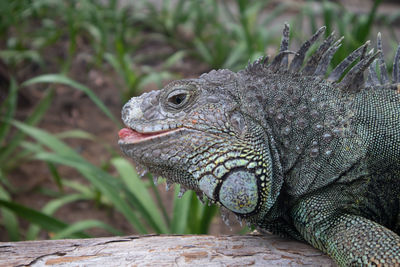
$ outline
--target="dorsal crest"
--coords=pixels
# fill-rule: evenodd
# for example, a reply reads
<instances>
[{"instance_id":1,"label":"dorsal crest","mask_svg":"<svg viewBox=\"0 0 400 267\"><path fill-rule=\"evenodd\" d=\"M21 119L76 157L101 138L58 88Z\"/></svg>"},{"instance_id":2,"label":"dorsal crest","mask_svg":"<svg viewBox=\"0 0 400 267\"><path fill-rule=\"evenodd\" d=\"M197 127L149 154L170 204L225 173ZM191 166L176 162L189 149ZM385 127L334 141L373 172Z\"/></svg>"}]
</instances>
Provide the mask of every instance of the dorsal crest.
<instances>
[{"instance_id":1,"label":"dorsal crest","mask_svg":"<svg viewBox=\"0 0 400 267\"><path fill-rule=\"evenodd\" d=\"M263 73L268 74L279 74L298 73L304 76L324 77L326 73L333 56L341 45L343 37L335 40L334 32L327 37L304 64L305 55L310 48L320 37L325 31L327 27L322 27L306 41L301 45L300 49L296 52L289 50L289 25L285 23L279 53L274 57L270 64L268 56L262 57L247 66L245 72L257 74ZM333 70L326 79L331 82L336 84L342 90L356 92L366 87L373 87L390 84L396 84L400 82L400 44L397 50L393 65L393 69L392 82L390 79L386 67L382 50L382 45L381 34L378 32L377 41L377 52L372 49L368 51L370 40L355 50L338 65ZM367 81L364 80L364 71L368 68ZM294 54L294 57L289 64L288 54ZM376 70L376 64L378 64L380 75L379 79ZM357 63L346 73L349 66L357 61Z\"/></svg>"}]
</instances>

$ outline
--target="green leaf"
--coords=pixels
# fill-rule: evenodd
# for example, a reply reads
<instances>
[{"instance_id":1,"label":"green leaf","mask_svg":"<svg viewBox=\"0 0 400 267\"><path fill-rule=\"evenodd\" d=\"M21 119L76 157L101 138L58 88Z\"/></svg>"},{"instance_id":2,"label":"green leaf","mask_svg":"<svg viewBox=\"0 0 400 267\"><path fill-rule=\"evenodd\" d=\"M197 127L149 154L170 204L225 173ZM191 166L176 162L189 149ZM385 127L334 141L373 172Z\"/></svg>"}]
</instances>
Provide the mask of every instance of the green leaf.
<instances>
[{"instance_id":1,"label":"green leaf","mask_svg":"<svg viewBox=\"0 0 400 267\"><path fill-rule=\"evenodd\" d=\"M55 136L61 139L70 138L77 138L84 139L93 140L96 138L93 135L85 131L74 129L75 130L70 130L55 134Z\"/></svg>"},{"instance_id":2,"label":"green leaf","mask_svg":"<svg viewBox=\"0 0 400 267\"><path fill-rule=\"evenodd\" d=\"M22 131L35 139L42 144L46 146L47 146L61 155L64 155L69 156L76 159L81 159L81 156L80 156L72 149L53 135L46 132L38 128L30 126L21 122L16 121L12 121L12 124Z\"/></svg>"},{"instance_id":3,"label":"green leaf","mask_svg":"<svg viewBox=\"0 0 400 267\"><path fill-rule=\"evenodd\" d=\"M63 206L72 202L83 200L89 200L91 196L87 196L79 193L74 193L76 194L70 194L50 201L42 208L42 212L48 215L50 215L54 214L57 210Z\"/></svg>"},{"instance_id":4,"label":"green leaf","mask_svg":"<svg viewBox=\"0 0 400 267\"><path fill-rule=\"evenodd\" d=\"M27 118L26 123L28 125L35 125L41 118L45 112L48 108L53 98L54 94L54 90L50 89L36 106L30 116ZM7 145L4 150L0 151L0 165L5 166L5 162L12 162L14 159L10 156L21 143L25 136L23 133L19 132L14 135L12 139L8 141Z\"/></svg>"},{"instance_id":5,"label":"green leaf","mask_svg":"<svg viewBox=\"0 0 400 267\"><path fill-rule=\"evenodd\" d=\"M186 52L184 51L178 51L176 52L166 59L162 65L163 70L164 69L168 69L172 67L178 62L182 60L186 54Z\"/></svg>"},{"instance_id":6,"label":"green leaf","mask_svg":"<svg viewBox=\"0 0 400 267\"><path fill-rule=\"evenodd\" d=\"M63 206L72 202L81 200L90 199L90 198L84 195L80 194L70 194L50 201L42 208L42 212L47 215L52 216L56 211L57 210ZM26 238L28 240L33 240L37 239L37 237L40 231L40 227L39 226L35 224L31 224L27 231Z\"/></svg>"},{"instance_id":7,"label":"green leaf","mask_svg":"<svg viewBox=\"0 0 400 267\"><path fill-rule=\"evenodd\" d=\"M148 233L143 225L132 211L131 207L125 201L120 194L124 189L113 176L112 176L82 159L80 160L66 156L57 154L43 152L35 155L37 159L48 161L55 163L61 164L72 167L76 169L97 188L106 196L108 197L115 207L118 210L122 213L133 226L137 229L139 233L144 234Z\"/></svg>"},{"instance_id":8,"label":"green leaf","mask_svg":"<svg viewBox=\"0 0 400 267\"><path fill-rule=\"evenodd\" d=\"M10 64L12 63L17 64L15 63L20 63L25 60L28 60L36 63L40 65L43 65L43 60L38 51L32 50L28 50L22 51L18 50L14 50L8 49L10 50L4 50L0 51L0 58L4 60L6 62Z\"/></svg>"},{"instance_id":9,"label":"green leaf","mask_svg":"<svg viewBox=\"0 0 400 267\"><path fill-rule=\"evenodd\" d=\"M61 231L60 231L51 238L54 239L59 239L72 237L75 234L91 228L101 228L106 230L114 235L123 235L123 233L107 224L97 220L84 220L72 224Z\"/></svg>"},{"instance_id":10,"label":"green leaf","mask_svg":"<svg viewBox=\"0 0 400 267\"><path fill-rule=\"evenodd\" d=\"M130 206L128 205L120 194L124 189L120 182L111 175L88 162L82 157L55 136L37 128L15 121L12 123L18 128L42 144L48 147L57 153L39 152L34 156L38 159L54 163L66 165L76 169L88 180L106 196L110 199L115 206L141 234L147 233L147 231L143 225L132 211Z\"/></svg>"},{"instance_id":11,"label":"green leaf","mask_svg":"<svg viewBox=\"0 0 400 267\"><path fill-rule=\"evenodd\" d=\"M150 185L154 194L158 208L160 209L167 226L170 230L170 220L169 215L166 209L166 205L165 204L161 198L159 190L157 186L158 184L158 178L156 183L154 183L153 176L151 175L149 175L147 176L150 182Z\"/></svg>"},{"instance_id":12,"label":"green leaf","mask_svg":"<svg viewBox=\"0 0 400 267\"><path fill-rule=\"evenodd\" d=\"M90 198L94 198L94 193L92 189L90 187L79 182L68 180L64 180L64 185L80 193L81 195L90 196Z\"/></svg>"},{"instance_id":13,"label":"green leaf","mask_svg":"<svg viewBox=\"0 0 400 267\"><path fill-rule=\"evenodd\" d=\"M59 74L46 74L30 79L21 85L26 86L38 83L58 83L62 84L67 85L76 89L84 92L106 116L110 118L116 125L121 126L121 124L112 114L109 110L97 96L87 87L63 75Z\"/></svg>"},{"instance_id":14,"label":"green leaf","mask_svg":"<svg viewBox=\"0 0 400 267\"><path fill-rule=\"evenodd\" d=\"M14 202L7 201L3 200L0 200L0 206L7 208L14 212L19 216L27 220L32 223L34 223L47 230L53 232L57 232L66 228L69 225L61 221L36 210L23 206ZM84 233L81 232L73 234L72 237L81 238L87 238L90 236Z\"/></svg>"},{"instance_id":15,"label":"green leaf","mask_svg":"<svg viewBox=\"0 0 400 267\"><path fill-rule=\"evenodd\" d=\"M20 241L20 237L21 235L19 229L19 225L18 220L13 211L5 208L0 208L2 221L4 226L7 231L8 236L11 241Z\"/></svg>"},{"instance_id":16,"label":"green leaf","mask_svg":"<svg viewBox=\"0 0 400 267\"><path fill-rule=\"evenodd\" d=\"M157 208L157 206L154 202L142 180L140 179L130 163L126 160L122 158L115 158L111 161L121 176L122 179L131 193L132 193L137 200L134 206L140 207L144 214L148 215L147 220L158 232L163 233L169 233L165 225L162 217Z\"/></svg>"},{"instance_id":17,"label":"green leaf","mask_svg":"<svg viewBox=\"0 0 400 267\"><path fill-rule=\"evenodd\" d=\"M13 211L5 208L0 208L1 214L1 222L2 220L4 226L7 231L10 240L13 241L18 241L20 240L20 236L19 225L18 220ZM9 195L0 184L0 199L2 199L7 201L11 200Z\"/></svg>"},{"instance_id":18,"label":"green leaf","mask_svg":"<svg viewBox=\"0 0 400 267\"><path fill-rule=\"evenodd\" d=\"M54 164L47 162L47 165L52 177L58 188L61 193L63 191L63 187L62 180L61 176L60 176L58 171Z\"/></svg>"},{"instance_id":19,"label":"green leaf","mask_svg":"<svg viewBox=\"0 0 400 267\"><path fill-rule=\"evenodd\" d=\"M207 205L202 205L202 207L200 217L199 221L200 220L199 224L200 226L198 231L197 234L207 234L209 230L211 223L216 214L217 214L218 208L216 205L209 206Z\"/></svg>"},{"instance_id":20,"label":"green leaf","mask_svg":"<svg viewBox=\"0 0 400 267\"><path fill-rule=\"evenodd\" d=\"M191 191L184 194L180 200L177 196L180 190L180 186L176 184L175 189L174 205L173 214L173 218L171 224L171 232L175 234L185 234L188 226L191 199L193 192Z\"/></svg>"},{"instance_id":21,"label":"green leaf","mask_svg":"<svg viewBox=\"0 0 400 267\"><path fill-rule=\"evenodd\" d=\"M1 112L2 117L0 120L2 122L0 125L0 144L2 144L5 142L5 138L10 129L10 125L9 121L13 118L16 108L17 102L17 97L18 87L14 78L11 79L9 94L2 104L0 112Z\"/></svg>"},{"instance_id":22,"label":"green leaf","mask_svg":"<svg viewBox=\"0 0 400 267\"><path fill-rule=\"evenodd\" d=\"M198 38L195 38L194 40L194 44L199 54L203 59L206 63L211 64L212 64L213 60L213 57L206 45L205 45L203 41Z\"/></svg>"}]
</instances>

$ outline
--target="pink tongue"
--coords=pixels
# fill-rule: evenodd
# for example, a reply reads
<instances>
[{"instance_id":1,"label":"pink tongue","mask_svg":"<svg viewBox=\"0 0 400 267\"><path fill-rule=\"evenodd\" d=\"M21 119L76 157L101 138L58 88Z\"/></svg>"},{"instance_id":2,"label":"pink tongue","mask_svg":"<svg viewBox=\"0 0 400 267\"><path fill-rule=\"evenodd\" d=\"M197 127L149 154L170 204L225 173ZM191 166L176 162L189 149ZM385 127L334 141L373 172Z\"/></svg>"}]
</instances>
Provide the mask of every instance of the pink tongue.
<instances>
[{"instance_id":1,"label":"pink tongue","mask_svg":"<svg viewBox=\"0 0 400 267\"><path fill-rule=\"evenodd\" d=\"M120 139L124 139L128 137L136 134L138 132L134 132L133 130L126 128L121 129L118 133L118 135Z\"/></svg>"},{"instance_id":2,"label":"pink tongue","mask_svg":"<svg viewBox=\"0 0 400 267\"><path fill-rule=\"evenodd\" d=\"M140 133L128 128L124 128L120 130L118 134L120 139L121 139L126 142L133 142L141 140L154 135L157 135L157 133L152 133L146 134Z\"/></svg>"}]
</instances>

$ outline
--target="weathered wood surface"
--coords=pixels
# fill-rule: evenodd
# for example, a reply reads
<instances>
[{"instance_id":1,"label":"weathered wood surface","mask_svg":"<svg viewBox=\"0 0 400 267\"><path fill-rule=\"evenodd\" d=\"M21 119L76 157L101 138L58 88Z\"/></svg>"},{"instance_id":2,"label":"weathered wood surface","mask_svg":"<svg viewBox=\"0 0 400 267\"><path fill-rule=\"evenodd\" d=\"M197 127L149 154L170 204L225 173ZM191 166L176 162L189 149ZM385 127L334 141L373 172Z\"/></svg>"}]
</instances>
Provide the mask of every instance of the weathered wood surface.
<instances>
[{"instance_id":1,"label":"weathered wood surface","mask_svg":"<svg viewBox=\"0 0 400 267\"><path fill-rule=\"evenodd\" d=\"M248 235L240 236L234 235L220 236L198 235L148 235L144 236L110 237L106 238L81 239L11 242L0 242L0 266L196 266L200 265L205 266L274 266L278 265L287 266L336 266L326 255L306 244L291 240L283 239L273 235Z\"/></svg>"}]
</instances>

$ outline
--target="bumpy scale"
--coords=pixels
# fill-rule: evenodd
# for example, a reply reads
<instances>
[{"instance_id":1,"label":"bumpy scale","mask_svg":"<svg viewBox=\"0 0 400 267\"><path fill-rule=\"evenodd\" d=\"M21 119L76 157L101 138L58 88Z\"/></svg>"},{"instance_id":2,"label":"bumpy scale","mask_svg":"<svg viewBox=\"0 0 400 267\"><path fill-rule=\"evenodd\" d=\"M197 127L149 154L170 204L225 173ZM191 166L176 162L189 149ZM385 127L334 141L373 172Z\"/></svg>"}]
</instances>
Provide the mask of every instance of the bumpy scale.
<instances>
[{"instance_id":1,"label":"bumpy scale","mask_svg":"<svg viewBox=\"0 0 400 267\"><path fill-rule=\"evenodd\" d=\"M295 52L289 51L289 26L285 25L279 54L268 65L268 57L261 58L237 73L227 70L214 70L195 79L180 80L168 84L164 89L133 98L123 107L122 118L127 128L121 129L119 143L123 151L139 165L154 173L197 193L200 199L206 198L232 212L240 219L263 230L305 241L327 253L340 265L400 265L400 86L399 49L395 57L392 82L387 73L381 49L381 38L378 34L377 52L368 49L369 41L352 53L325 78L325 73L333 55L340 46L341 39L337 40L331 34L304 64L305 56L308 50L324 32L324 27L319 30ZM368 68L367 82L364 82L364 72ZM345 74L344 73L353 63L357 63ZM294 54L290 64L287 57ZM375 72L378 63L380 75Z\"/></svg>"}]
</instances>

